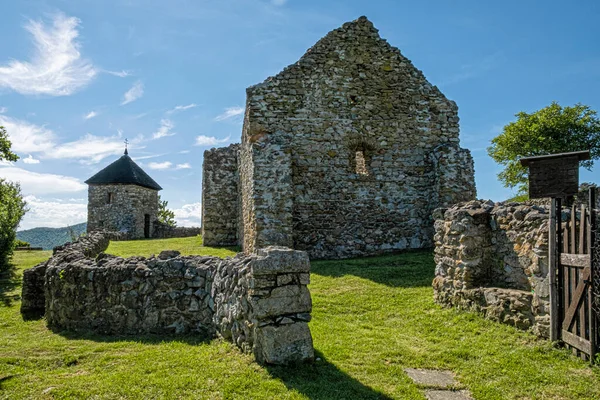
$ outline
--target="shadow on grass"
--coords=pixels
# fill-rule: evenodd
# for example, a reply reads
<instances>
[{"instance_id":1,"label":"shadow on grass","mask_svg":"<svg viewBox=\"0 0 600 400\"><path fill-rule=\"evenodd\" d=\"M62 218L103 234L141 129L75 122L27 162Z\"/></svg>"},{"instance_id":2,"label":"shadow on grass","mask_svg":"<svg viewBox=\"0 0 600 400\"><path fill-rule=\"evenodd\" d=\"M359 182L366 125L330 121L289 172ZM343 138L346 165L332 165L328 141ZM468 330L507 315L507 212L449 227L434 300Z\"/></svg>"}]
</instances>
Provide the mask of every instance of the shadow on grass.
<instances>
[{"instance_id":1,"label":"shadow on grass","mask_svg":"<svg viewBox=\"0 0 600 400\"><path fill-rule=\"evenodd\" d=\"M321 359L313 364L303 364L285 367L281 366L267 366L265 367L272 377L281 381L288 389L296 391L311 399L392 399L388 395L364 385L362 383L351 377L326 360L322 354L317 351L315 356Z\"/></svg>"},{"instance_id":2,"label":"shadow on grass","mask_svg":"<svg viewBox=\"0 0 600 400\"><path fill-rule=\"evenodd\" d=\"M433 260L433 252L429 250L420 250L381 256L340 260L323 260L311 262L311 273L331 277L339 277L353 275L392 287L418 287L431 286L434 276L435 264Z\"/></svg>"},{"instance_id":3,"label":"shadow on grass","mask_svg":"<svg viewBox=\"0 0 600 400\"><path fill-rule=\"evenodd\" d=\"M156 345L167 342L174 342L183 343L191 345L207 344L213 341L214 337L199 333L193 334L133 334L129 335L121 334L117 334L113 335L96 333L91 331L82 331L78 332L49 328L52 332L65 338L71 340L86 340L104 343L131 342L152 345Z\"/></svg>"},{"instance_id":4,"label":"shadow on grass","mask_svg":"<svg viewBox=\"0 0 600 400\"><path fill-rule=\"evenodd\" d=\"M13 302L20 299L20 294L9 294L21 285L21 279L16 273L14 266L10 265L8 270L0 272L0 302L5 306L11 306Z\"/></svg>"}]
</instances>

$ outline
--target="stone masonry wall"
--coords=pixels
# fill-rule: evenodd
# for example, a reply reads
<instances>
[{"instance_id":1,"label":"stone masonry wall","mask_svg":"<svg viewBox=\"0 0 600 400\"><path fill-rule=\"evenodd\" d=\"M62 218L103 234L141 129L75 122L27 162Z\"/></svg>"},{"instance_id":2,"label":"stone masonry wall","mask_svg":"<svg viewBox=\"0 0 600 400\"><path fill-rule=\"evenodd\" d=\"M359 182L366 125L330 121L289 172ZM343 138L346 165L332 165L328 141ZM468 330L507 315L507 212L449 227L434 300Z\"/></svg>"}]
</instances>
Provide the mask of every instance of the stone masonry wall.
<instances>
[{"instance_id":1,"label":"stone masonry wall","mask_svg":"<svg viewBox=\"0 0 600 400\"><path fill-rule=\"evenodd\" d=\"M149 238L153 233L153 222L157 220L158 208L158 191L135 185L113 184L111 185L89 185L88 194L88 215L87 232L102 230L120 232L124 234L126 238L131 239L144 238L145 213L150 216L150 227ZM108 203L109 193L112 193L112 201Z\"/></svg>"},{"instance_id":2,"label":"stone masonry wall","mask_svg":"<svg viewBox=\"0 0 600 400\"><path fill-rule=\"evenodd\" d=\"M435 208L474 198L475 190L472 159L468 151L460 148L457 106L426 80L423 74L397 49L389 45L366 18L362 17L331 32L317 43L295 64L258 85L248 88L240 158L240 237L245 253L269 245L283 245L307 251L312 258L338 258L368 255L389 251L433 246L433 221L430 215Z\"/></svg>"},{"instance_id":3,"label":"stone masonry wall","mask_svg":"<svg viewBox=\"0 0 600 400\"><path fill-rule=\"evenodd\" d=\"M446 306L454 306L484 313L488 318L524 329L530 329L539 336L548 337L549 327L548 224L549 214L545 206L519 203L494 203L490 201L472 201L446 209L435 210L435 248L436 276L433 283L435 301Z\"/></svg>"},{"instance_id":4,"label":"stone masonry wall","mask_svg":"<svg viewBox=\"0 0 600 400\"><path fill-rule=\"evenodd\" d=\"M198 227L177 227L169 226L158 221L154 221L153 227L152 238L180 238L191 237L201 235L202 229Z\"/></svg>"},{"instance_id":5,"label":"stone masonry wall","mask_svg":"<svg viewBox=\"0 0 600 400\"><path fill-rule=\"evenodd\" d=\"M238 244L238 162L239 144L234 144L223 148L214 148L204 152L202 192L202 227L203 243L207 246L232 246Z\"/></svg>"},{"instance_id":6,"label":"stone masonry wall","mask_svg":"<svg viewBox=\"0 0 600 400\"><path fill-rule=\"evenodd\" d=\"M312 306L310 294L306 286L309 282L310 265L306 253L283 248L266 248L251 256L238 255L224 260L216 257L196 256L181 256L175 251L164 251L159 256L148 259L141 257L121 258L100 253L96 259L91 258L107 247L108 241L102 234L94 234L60 250L47 262L26 272L24 276L23 304L37 305L42 297L45 301L45 316L49 327L56 330L92 330L107 334L170 333L194 333L207 337L218 335L232 341L245 352L253 352L258 362L273 364L287 364L292 362L313 360L314 354L308 323ZM46 269L41 296L38 275L41 268ZM38 285L35 291L31 290L33 285Z\"/></svg>"}]
</instances>

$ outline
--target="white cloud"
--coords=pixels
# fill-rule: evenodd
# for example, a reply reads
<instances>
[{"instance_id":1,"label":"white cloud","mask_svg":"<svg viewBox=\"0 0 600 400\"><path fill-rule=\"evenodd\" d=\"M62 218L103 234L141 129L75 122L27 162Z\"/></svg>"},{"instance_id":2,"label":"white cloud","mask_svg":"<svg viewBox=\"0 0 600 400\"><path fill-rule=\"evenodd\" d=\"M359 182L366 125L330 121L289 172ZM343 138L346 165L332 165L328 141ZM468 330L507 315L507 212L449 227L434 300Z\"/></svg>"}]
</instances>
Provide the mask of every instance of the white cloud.
<instances>
[{"instance_id":1,"label":"white cloud","mask_svg":"<svg viewBox=\"0 0 600 400\"><path fill-rule=\"evenodd\" d=\"M115 71L105 70L106 71L102 71L111 75L123 78L126 77L133 75L128 71L124 70L119 71Z\"/></svg>"},{"instance_id":2,"label":"white cloud","mask_svg":"<svg viewBox=\"0 0 600 400\"><path fill-rule=\"evenodd\" d=\"M171 162L167 161L159 163L153 162L152 162L148 164L148 167L153 170L166 170L171 168L173 164Z\"/></svg>"},{"instance_id":3,"label":"white cloud","mask_svg":"<svg viewBox=\"0 0 600 400\"><path fill-rule=\"evenodd\" d=\"M176 223L180 226L193 226L197 227L201 226L201 211L202 207L200 202L196 203L186 204L181 207L182 208L173 209L175 216Z\"/></svg>"},{"instance_id":4,"label":"white cloud","mask_svg":"<svg viewBox=\"0 0 600 400\"><path fill-rule=\"evenodd\" d=\"M167 137L175 135L176 133L170 131L173 129L174 125L169 119L162 119L161 121L161 125L157 132L156 131L153 135L153 139L158 139L163 137Z\"/></svg>"},{"instance_id":5,"label":"white cloud","mask_svg":"<svg viewBox=\"0 0 600 400\"><path fill-rule=\"evenodd\" d=\"M85 119L87 120L95 117L99 114L95 111L92 111L90 112L84 116L84 120Z\"/></svg>"},{"instance_id":6,"label":"white cloud","mask_svg":"<svg viewBox=\"0 0 600 400\"><path fill-rule=\"evenodd\" d=\"M53 131L42 126L0 115L0 125L4 126L12 143L12 150L18 153L36 153L40 154L42 158L51 159L73 159L82 160L89 163L96 163L108 156L118 154L123 151L123 144L119 136L102 137L88 134L74 141L61 144L57 144L57 137Z\"/></svg>"},{"instance_id":7,"label":"white cloud","mask_svg":"<svg viewBox=\"0 0 600 400\"><path fill-rule=\"evenodd\" d=\"M58 228L78 224L87 220L87 203L86 199L71 199L65 200L51 199L45 200L32 195L24 196L29 210L25 215L19 227L20 231L37 227L45 227Z\"/></svg>"},{"instance_id":8,"label":"white cloud","mask_svg":"<svg viewBox=\"0 0 600 400\"><path fill-rule=\"evenodd\" d=\"M196 139L195 146L214 146L228 142L230 140L230 136L229 136L224 139L218 139L215 137L202 135L200 135L196 137Z\"/></svg>"},{"instance_id":9,"label":"white cloud","mask_svg":"<svg viewBox=\"0 0 600 400\"><path fill-rule=\"evenodd\" d=\"M6 113L8 110L6 107L0 107L0 114Z\"/></svg>"},{"instance_id":10,"label":"white cloud","mask_svg":"<svg viewBox=\"0 0 600 400\"><path fill-rule=\"evenodd\" d=\"M40 160L36 159L33 158L30 153L27 158L23 158L22 161L26 164L39 164L40 162Z\"/></svg>"},{"instance_id":11,"label":"white cloud","mask_svg":"<svg viewBox=\"0 0 600 400\"><path fill-rule=\"evenodd\" d=\"M286 4L288 0L271 0L271 3L276 6L282 6Z\"/></svg>"},{"instance_id":12,"label":"white cloud","mask_svg":"<svg viewBox=\"0 0 600 400\"><path fill-rule=\"evenodd\" d=\"M175 169L179 170L180 169L190 169L192 168L190 164L188 163L185 163L181 164L177 164L175 168Z\"/></svg>"},{"instance_id":13,"label":"white cloud","mask_svg":"<svg viewBox=\"0 0 600 400\"><path fill-rule=\"evenodd\" d=\"M56 159L76 159L84 161L87 163L96 163L109 156L122 153L124 149L124 145L119 136L106 137L96 136L91 134L87 134L75 141L65 143L57 146L53 149L45 154L45 157Z\"/></svg>"},{"instance_id":14,"label":"white cloud","mask_svg":"<svg viewBox=\"0 0 600 400\"><path fill-rule=\"evenodd\" d=\"M240 115L244 113L245 109L241 107L231 107L226 109L223 113L216 117L215 116L215 121L220 121L227 120Z\"/></svg>"},{"instance_id":15,"label":"white cloud","mask_svg":"<svg viewBox=\"0 0 600 400\"><path fill-rule=\"evenodd\" d=\"M172 109L168 111L167 110L167 114L172 114L180 111L184 111L189 109L197 107L198 105L194 103L190 103L192 104L184 105L179 105Z\"/></svg>"},{"instance_id":16,"label":"white cloud","mask_svg":"<svg viewBox=\"0 0 600 400\"><path fill-rule=\"evenodd\" d=\"M88 189L86 185L80 182L77 178L66 176L51 174L39 173L28 171L24 169L15 167L2 167L0 170L0 177L11 181L20 183L23 194L35 194L33 195L54 193L77 192Z\"/></svg>"},{"instance_id":17,"label":"white cloud","mask_svg":"<svg viewBox=\"0 0 600 400\"><path fill-rule=\"evenodd\" d=\"M190 153L190 150L183 150L178 153L182 154L186 154Z\"/></svg>"},{"instance_id":18,"label":"white cloud","mask_svg":"<svg viewBox=\"0 0 600 400\"><path fill-rule=\"evenodd\" d=\"M134 85L124 94L123 98L123 102L122 100L121 105L125 105L134 101L142 97L144 93L144 86L142 82L138 81L134 83Z\"/></svg>"},{"instance_id":19,"label":"white cloud","mask_svg":"<svg viewBox=\"0 0 600 400\"><path fill-rule=\"evenodd\" d=\"M22 153L45 152L51 150L55 145L55 134L50 130L42 126L35 125L28 122L0 115L0 125L4 126L12 143L12 150L18 153Z\"/></svg>"},{"instance_id":20,"label":"white cloud","mask_svg":"<svg viewBox=\"0 0 600 400\"><path fill-rule=\"evenodd\" d=\"M90 83L97 74L96 70L90 62L81 58L80 45L76 40L79 34L77 28L81 20L74 17L68 17L62 13L56 13L52 18L52 27L40 21L29 20L25 27L33 37L35 49L34 55L30 61L22 61L14 60L0 67L0 87L4 87L22 94L32 95L41 94L56 96L70 95Z\"/></svg>"}]
</instances>

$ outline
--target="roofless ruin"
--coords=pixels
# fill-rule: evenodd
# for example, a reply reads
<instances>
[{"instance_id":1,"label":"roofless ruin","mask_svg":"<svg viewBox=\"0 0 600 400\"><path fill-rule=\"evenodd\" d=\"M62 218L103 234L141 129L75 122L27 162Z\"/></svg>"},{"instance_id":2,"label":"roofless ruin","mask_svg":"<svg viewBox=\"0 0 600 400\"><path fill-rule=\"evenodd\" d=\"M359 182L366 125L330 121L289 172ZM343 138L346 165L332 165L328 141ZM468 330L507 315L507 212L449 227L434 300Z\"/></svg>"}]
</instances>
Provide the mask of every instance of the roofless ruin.
<instances>
[{"instance_id":1,"label":"roofless ruin","mask_svg":"<svg viewBox=\"0 0 600 400\"><path fill-rule=\"evenodd\" d=\"M240 244L247 253L273 244L307 251L312 258L339 258L369 255L396 250L432 247L433 229L432 210L475 198L474 168L470 152L459 147L459 122L457 105L426 80L423 74L397 49L386 42L365 16L331 32L318 42L297 62L262 83L247 89L247 101L241 144L206 151L204 156L202 213L204 245L214 246Z\"/></svg>"}]
</instances>

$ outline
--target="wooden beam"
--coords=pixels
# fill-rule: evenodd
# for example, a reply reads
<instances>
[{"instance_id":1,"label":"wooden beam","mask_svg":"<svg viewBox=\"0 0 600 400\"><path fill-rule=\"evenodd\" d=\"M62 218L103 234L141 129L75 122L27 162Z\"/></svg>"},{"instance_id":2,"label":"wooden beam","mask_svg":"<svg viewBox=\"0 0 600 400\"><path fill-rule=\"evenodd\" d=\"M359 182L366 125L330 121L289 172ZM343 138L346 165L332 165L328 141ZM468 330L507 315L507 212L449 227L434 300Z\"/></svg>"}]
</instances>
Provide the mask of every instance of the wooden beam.
<instances>
[{"instance_id":1,"label":"wooden beam","mask_svg":"<svg viewBox=\"0 0 600 400\"><path fill-rule=\"evenodd\" d=\"M562 340L566 343L583 352L587 354L591 354L591 345L590 341L584 339L568 331L563 329L562 332Z\"/></svg>"},{"instance_id":2,"label":"wooden beam","mask_svg":"<svg viewBox=\"0 0 600 400\"><path fill-rule=\"evenodd\" d=\"M590 269L588 268L584 269L578 284L572 296L572 301L569 307L566 311L564 320L562 326L563 330L569 330L574 320L575 315L584 297L587 285L586 281L590 278Z\"/></svg>"},{"instance_id":3,"label":"wooden beam","mask_svg":"<svg viewBox=\"0 0 600 400\"><path fill-rule=\"evenodd\" d=\"M557 233L560 228L560 200L553 197L550 211L549 232L549 265L550 285L549 289L550 305L550 341L556 341L560 339L560 309L558 292L562 286L557 279L557 270L559 266L558 259L558 255L559 239L557 238ZM559 220L557 222L557 216ZM558 235L560 237L560 232Z\"/></svg>"},{"instance_id":4,"label":"wooden beam","mask_svg":"<svg viewBox=\"0 0 600 400\"><path fill-rule=\"evenodd\" d=\"M593 306L596 300L594 294L595 280L595 269L598 265L598 261L594 249L596 237L596 213L595 209L596 205L596 189L592 186L589 190L589 194L588 198L589 202L588 206L589 210L588 216L589 220L587 226L587 241L588 253L590 256L590 284L588 302L589 314L588 323L588 327L590 338L590 352L588 353L590 356L590 363L594 365L595 356L598 351L597 347L598 343L596 342L597 336L597 331L598 327L595 310Z\"/></svg>"},{"instance_id":5,"label":"wooden beam","mask_svg":"<svg viewBox=\"0 0 600 400\"><path fill-rule=\"evenodd\" d=\"M590 263L590 254L572 254L562 253L560 256L560 265L582 268L588 267Z\"/></svg>"}]
</instances>

